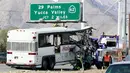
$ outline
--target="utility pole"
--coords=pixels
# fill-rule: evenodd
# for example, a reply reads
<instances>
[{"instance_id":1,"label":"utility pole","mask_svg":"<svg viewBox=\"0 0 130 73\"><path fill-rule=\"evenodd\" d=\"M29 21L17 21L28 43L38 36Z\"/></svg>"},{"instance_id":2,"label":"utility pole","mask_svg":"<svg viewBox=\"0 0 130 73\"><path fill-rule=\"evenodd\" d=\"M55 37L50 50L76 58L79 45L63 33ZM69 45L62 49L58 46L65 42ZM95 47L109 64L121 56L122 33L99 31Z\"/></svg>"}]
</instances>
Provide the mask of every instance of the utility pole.
<instances>
[{"instance_id":1,"label":"utility pole","mask_svg":"<svg viewBox=\"0 0 130 73\"><path fill-rule=\"evenodd\" d=\"M82 11L81 18L82 16L81 21L85 21L84 12L84 0L81 0L82 5L82 9L81 13ZM81 22L81 29L83 29L85 27L84 22ZM84 69L84 67L82 57L81 57L82 69L83 71Z\"/></svg>"},{"instance_id":2,"label":"utility pole","mask_svg":"<svg viewBox=\"0 0 130 73\"><path fill-rule=\"evenodd\" d=\"M118 28L117 32L119 37L121 36L121 32L120 34L121 30L120 32L121 29L120 27L121 25L121 0L119 0L118 5Z\"/></svg>"},{"instance_id":3,"label":"utility pole","mask_svg":"<svg viewBox=\"0 0 130 73\"><path fill-rule=\"evenodd\" d=\"M128 48L126 47L127 43L127 30L126 32L127 28L127 22L126 18L127 12L127 0L119 0L118 3L118 32L119 40L119 44L120 44L124 47L120 47L118 48L122 48L126 50L126 56L128 53Z\"/></svg>"},{"instance_id":4,"label":"utility pole","mask_svg":"<svg viewBox=\"0 0 130 73\"><path fill-rule=\"evenodd\" d=\"M118 47L119 48L120 48L120 44L121 40L120 40L122 35L121 34L122 30L121 32L121 23L122 25L121 20L121 0L119 0L118 3L118 26L117 35L119 36Z\"/></svg>"},{"instance_id":5,"label":"utility pole","mask_svg":"<svg viewBox=\"0 0 130 73\"><path fill-rule=\"evenodd\" d=\"M81 18L83 22L84 20L85 22L85 18L84 14L85 10L84 12L84 7L85 3L84 2L86 1L82 0L81 0L82 6L82 16L81 17L83 18ZM82 22L81 24L81 28L82 30L85 26L86 25Z\"/></svg>"},{"instance_id":6,"label":"utility pole","mask_svg":"<svg viewBox=\"0 0 130 73\"><path fill-rule=\"evenodd\" d=\"M126 32L127 28L127 17L126 19L127 13L127 0L125 0L125 15L124 16L125 20L124 25L125 23L125 32L124 30L125 34L126 36L127 30Z\"/></svg>"},{"instance_id":7,"label":"utility pole","mask_svg":"<svg viewBox=\"0 0 130 73\"><path fill-rule=\"evenodd\" d=\"M125 45L124 46L126 50L126 55L128 55L128 51L127 42L127 21L126 17L127 13L127 0L123 0L125 1L124 4L124 14L123 19L124 17L124 23L123 27L124 33L123 32L124 37L123 35L124 39L124 43Z\"/></svg>"},{"instance_id":8,"label":"utility pole","mask_svg":"<svg viewBox=\"0 0 130 73\"><path fill-rule=\"evenodd\" d=\"M127 13L127 0L122 0L123 2L121 3L123 3L122 7L123 6L121 10L122 10L121 15L122 15L122 19L120 20L122 20L121 25L122 23L122 27L119 27L123 29L120 29L121 31L121 38L118 38L122 41L123 49L126 50L126 55L128 55L128 51L127 42L127 21L126 17ZM120 6L120 7L121 7L122 6Z\"/></svg>"},{"instance_id":9,"label":"utility pole","mask_svg":"<svg viewBox=\"0 0 130 73\"><path fill-rule=\"evenodd\" d=\"M126 32L127 28L126 30L127 24L126 16L127 14L127 0L124 0L123 6L124 5L122 9L122 12L121 12L123 20L122 18L122 32L121 39L123 39L123 41L126 40Z\"/></svg>"},{"instance_id":10,"label":"utility pole","mask_svg":"<svg viewBox=\"0 0 130 73\"><path fill-rule=\"evenodd\" d=\"M128 28L129 38L128 42L129 40L129 47L130 49L130 13L129 16L129 25ZM130 54L129 51L129 49L128 50L128 54Z\"/></svg>"}]
</instances>

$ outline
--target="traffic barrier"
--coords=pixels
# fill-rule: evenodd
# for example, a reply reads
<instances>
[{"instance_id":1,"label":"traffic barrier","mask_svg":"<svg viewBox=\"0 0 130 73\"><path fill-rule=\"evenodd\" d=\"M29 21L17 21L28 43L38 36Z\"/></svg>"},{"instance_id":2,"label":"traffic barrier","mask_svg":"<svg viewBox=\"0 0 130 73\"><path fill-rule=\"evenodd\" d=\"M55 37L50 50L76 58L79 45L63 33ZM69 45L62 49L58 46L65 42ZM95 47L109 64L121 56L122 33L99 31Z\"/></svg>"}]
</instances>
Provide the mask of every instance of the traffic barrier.
<instances>
[{"instance_id":1,"label":"traffic barrier","mask_svg":"<svg viewBox=\"0 0 130 73\"><path fill-rule=\"evenodd\" d=\"M0 52L0 64L4 64L6 61L6 52Z\"/></svg>"}]
</instances>

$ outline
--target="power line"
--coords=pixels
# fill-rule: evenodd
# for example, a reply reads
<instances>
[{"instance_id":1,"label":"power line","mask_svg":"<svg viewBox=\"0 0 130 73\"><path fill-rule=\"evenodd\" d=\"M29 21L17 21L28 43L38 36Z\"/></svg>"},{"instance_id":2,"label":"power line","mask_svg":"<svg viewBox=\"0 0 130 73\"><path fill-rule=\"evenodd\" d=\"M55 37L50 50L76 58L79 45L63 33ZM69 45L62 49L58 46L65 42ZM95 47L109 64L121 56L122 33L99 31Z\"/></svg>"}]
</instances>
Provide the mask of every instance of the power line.
<instances>
[{"instance_id":1,"label":"power line","mask_svg":"<svg viewBox=\"0 0 130 73\"><path fill-rule=\"evenodd\" d=\"M112 8L114 8L112 7L120 0L116 0L118 1L114 2L114 4L111 4L113 5L109 7L102 13L104 14L92 14L90 15L95 15L98 16L96 15L105 16L109 16L105 14L111 9ZM101 22L103 23L97 28L99 32L100 28L102 28L104 25L105 21L103 20L105 20L104 18ZM111 18L113 18L112 16Z\"/></svg>"},{"instance_id":2,"label":"power line","mask_svg":"<svg viewBox=\"0 0 130 73\"><path fill-rule=\"evenodd\" d=\"M123 0L116 0L118 1L114 2L115 3L111 5L104 13L104 14L110 10L112 7L113 9L113 6L118 2Z\"/></svg>"}]
</instances>

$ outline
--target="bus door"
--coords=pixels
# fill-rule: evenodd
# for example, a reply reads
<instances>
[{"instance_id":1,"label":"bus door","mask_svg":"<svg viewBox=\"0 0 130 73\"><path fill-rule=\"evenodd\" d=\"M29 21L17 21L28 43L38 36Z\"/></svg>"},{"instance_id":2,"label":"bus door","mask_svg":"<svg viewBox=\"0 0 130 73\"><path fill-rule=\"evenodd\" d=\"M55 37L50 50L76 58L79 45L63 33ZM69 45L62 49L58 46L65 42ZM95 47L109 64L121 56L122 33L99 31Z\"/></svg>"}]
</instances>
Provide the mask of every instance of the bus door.
<instances>
[{"instance_id":1,"label":"bus door","mask_svg":"<svg viewBox=\"0 0 130 73\"><path fill-rule=\"evenodd\" d=\"M53 55L55 54L54 50L53 39L53 35L51 34L39 34L38 37L38 63L40 64L42 61L42 57Z\"/></svg>"},{"instance_id":2,"label":"bus door","mask_svg":"<svg viewBox=\"0 0 130 73\"><path fill-rule=\"evenodd\" d=\"M55 34L53 39L54 41L55 54L55 62L61 62L62 61L62 57L60 51L61 40L61 36L56 34Z\"/></svg>"},{"instance_id":3,"label":"bus door","mask_svg":"<svg viewBox=\"0 0 130 73\"><path fill-rule=\"evenodd\" d=\"M55 48L56 50L55 49L56 55L56 62L67 62L73 60L74 60L75 56L74 53L70 52L70 49L74 47L74 45L69 44L70 40L69 42L69 35L67 34L61 34L63 35L58 35L57 38L57 44L55 45L59 45Z\"/></svg>"}]
</instances>

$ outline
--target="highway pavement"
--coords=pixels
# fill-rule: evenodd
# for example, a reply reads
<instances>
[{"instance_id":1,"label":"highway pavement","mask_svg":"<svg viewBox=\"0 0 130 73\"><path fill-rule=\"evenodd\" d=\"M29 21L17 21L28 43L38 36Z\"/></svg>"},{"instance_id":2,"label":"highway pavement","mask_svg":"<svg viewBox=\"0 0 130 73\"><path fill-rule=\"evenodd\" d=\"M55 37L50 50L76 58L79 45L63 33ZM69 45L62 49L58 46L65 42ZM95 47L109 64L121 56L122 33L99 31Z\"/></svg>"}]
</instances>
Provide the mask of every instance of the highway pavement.
<instances>
[{"instance_id":1,"label":"highway pavement","mask_svg":"<svg viewBox=\"0 0 130 73\"><path fill-rule=\"evenodd\" d=\"M32 71L33 71L33 69L25 68L18 69L14 68L12 68L4 64L0 64L0 72L4 72L15 71L29 71L27 70ZM71 70L72 70L73 67L69 65L65 65L63 66L55 66L55 69L54 70L58 71L62 69L64 70L68 70L66 71ZM40 68L35 69L38 70L43 71L45 70L41 70Z\"/></svg>"},{"instance_id":2,"label":"highway pavement","mask_svg":"<svg viewBox=\"0 0 130 73\"><path fill-rule=\"evenodd\" d=\"M45 71L38 68L36 70L24 68L18 69L12 68L8 66L7 66L4 64L0 64L0 73L27 73L25 72L30 73L48 73L48 72L49 71ZM50 72L49 73L58 73L56 72L61 73L61 69L62 69L62 73L81 73L81 71L80 70L76 71L72 70L73 67L69 65L66 65L62 66L55 66L55 69ZM97 67L93 66L92 67L92 68L88 70L86 70L82 73L105 73L105 70L99 70L95 68Z\"/></svg>"}]
</instances>

